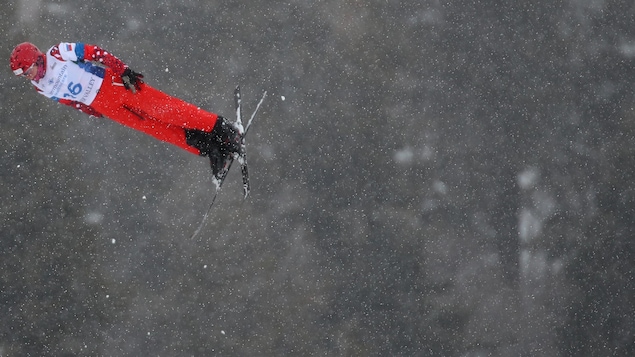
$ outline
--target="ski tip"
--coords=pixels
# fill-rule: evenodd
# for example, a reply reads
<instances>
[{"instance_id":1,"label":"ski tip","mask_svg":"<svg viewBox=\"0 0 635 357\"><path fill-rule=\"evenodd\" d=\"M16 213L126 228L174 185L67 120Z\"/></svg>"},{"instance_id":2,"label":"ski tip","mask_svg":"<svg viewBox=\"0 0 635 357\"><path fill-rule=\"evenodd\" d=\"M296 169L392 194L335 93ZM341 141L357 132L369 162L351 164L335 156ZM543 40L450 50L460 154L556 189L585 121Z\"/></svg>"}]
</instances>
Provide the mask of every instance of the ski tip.
<instances>
[{"instance_id":1,"label":"ski tip","mask_svg":"<svg viewBox=\"0 0 635 357\"><path fill-rule=\"evenodd\" d=\"M212 182L214 186L216 191L218 192L220 190L222 182L222 180L215 177L212 177Z\"/></svg>"},{"instance_id":2,"label":"ski tip","mask_svg":"<svg viewBox=\"0 0 635 357\"><path fill-rule=\"evenodd\" d=\"M243 199L247 199L247 198L249 195L251 190L250 189L250 185L247 177L247 181L243 182Z\"/></svg>"}]
</instances>

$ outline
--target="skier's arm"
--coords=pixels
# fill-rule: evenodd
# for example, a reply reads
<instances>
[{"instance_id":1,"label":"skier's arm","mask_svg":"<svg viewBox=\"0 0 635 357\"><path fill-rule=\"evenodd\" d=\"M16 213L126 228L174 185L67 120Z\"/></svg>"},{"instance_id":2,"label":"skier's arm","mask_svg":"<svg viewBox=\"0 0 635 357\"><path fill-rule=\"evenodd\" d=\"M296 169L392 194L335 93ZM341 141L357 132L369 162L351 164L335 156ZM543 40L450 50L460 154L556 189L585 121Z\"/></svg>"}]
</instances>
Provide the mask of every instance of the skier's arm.
<instances>
[{"instance_id":1,"label":"skier's arm","mask_svg":"<svg viewBox=\"0 0 635 357\"><path fill-rule=\"evenodd\" d=\"M78 44L77 49L82 50L83 45L83 56L84 60L99 62L112 69L117 74L122 77L123 82L126 88L134 91L134 89L141 90L140 84L143 83L143 75L130 69L126 64L115 56L95 45L82 44Z\"/></svg>"},{"instance_id":2,"label":"skier's arm","mask_svg":"<svg viewBox=\"0 0 635 357\"><path fill-rule=\"evenodd\" d=\"M110 68L113 72L121 77L126 88L134 91L135 89L140 90L143 82L143 75L130 69L125 63L115 56L98 46L81 43L60 43L58 46L60 55L64 60L77 61L90 61L100 63Z\"/></svg>"},{"instance_id":3,"label":"skier's arm","mask_svg":"<svg viewBox=\"0 0 635 357\"><path fill-rule=\"evenodd\" d=\"M74 101L67 99L58 99L58 102L65 105L72 107L78 110L91 116L99 117L103 117L103 115L90 106L76 101Z\"/></svg>"},{"instance_id":4,"label":"skier's arm","mask_svg":"<svg viewBox=\"0 0 635 357\"><path fill-rule=\"evenodd\" d=\"M114 73L121 76L128 67L125 63L115 56L99 47L99 46L81 43L66 43L64 42L57 45L58 52L61 59L75 62L84 61L91 61L98 62L112 69Z\"/></svg>"}]
</instances>

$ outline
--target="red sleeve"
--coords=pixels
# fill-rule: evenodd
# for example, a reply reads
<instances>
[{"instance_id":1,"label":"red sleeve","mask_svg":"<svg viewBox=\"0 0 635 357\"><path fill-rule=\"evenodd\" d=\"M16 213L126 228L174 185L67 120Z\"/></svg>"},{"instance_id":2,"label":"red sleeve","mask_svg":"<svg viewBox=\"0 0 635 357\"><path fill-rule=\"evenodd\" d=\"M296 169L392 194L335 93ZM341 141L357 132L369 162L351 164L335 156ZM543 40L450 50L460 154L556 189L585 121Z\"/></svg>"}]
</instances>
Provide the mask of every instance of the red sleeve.
<instances>
[{"instance_id":1,"label":"red sleeve","mask_svg":"<svg viewBox=\"0 0 635 357\"><path fill-rule=\"evenodd\" d=\"M83 112L89 115L97 117L103 117L103 115L90 106L87 105L76 101L74 101L67 99L59 99L58 101L59 103L67 105Z\"/></svg>"},{"instance_id":2,"label":"red sleeve","mask_svg":"<svg viewBox=\"0 0 635 357\"><path fill-rule=\"evenodd\" d=\"M94 61L99 62L112 69L117 75L122 75L124 71L128 66L122 61L115 56L99 47L95 45L84 44L84 56L83 60L88 61Z\"/></svg>"}]
</instances>

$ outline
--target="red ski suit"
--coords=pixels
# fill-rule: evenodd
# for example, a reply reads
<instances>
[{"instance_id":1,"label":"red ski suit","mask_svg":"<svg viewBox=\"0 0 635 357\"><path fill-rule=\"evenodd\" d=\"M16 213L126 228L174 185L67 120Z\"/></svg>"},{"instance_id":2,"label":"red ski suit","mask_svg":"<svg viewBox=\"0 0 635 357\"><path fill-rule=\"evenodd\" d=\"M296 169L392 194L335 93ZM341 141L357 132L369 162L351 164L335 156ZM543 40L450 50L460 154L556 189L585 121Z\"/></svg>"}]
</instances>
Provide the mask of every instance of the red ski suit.
<instances>
[{"instance_id":1,"label":"red ski suit","mask_svg":"<svg viewBox=\"0 0 635 357\"><path fill-rule=\"evenodd\" d=\"M160 140L168 142L198 155L200 150L186 144L185 129L197 129L207 132L211 132L217 119L218 115L203 110L192 104L166 94L142 82L140 90L134 93L123 86L120 76L114 74L111 70L107 69L105 78L98 95L91 105L94 110L117 122L150 135Z\"/></svg>"},{"instance_id":2,"label":"red ski suit","mask_svg":"<svg viewBox=\"0 0 635 357\"><path fill-rule=\"evenodd\" d=\"M124 87L121 76L128 67L118 58L96 46L79 43L60 43L49 50L46 54L46 75L37 81L32 82L41 94L78 109L88 114L99 117L104 116L122 124L184 149L194 154L200 154L199 150L186 144L185 129L195 129L211 133L219 115L204 110L192 104L166 94L144 83L134 92Z\"/></svg>"}]
</instances>

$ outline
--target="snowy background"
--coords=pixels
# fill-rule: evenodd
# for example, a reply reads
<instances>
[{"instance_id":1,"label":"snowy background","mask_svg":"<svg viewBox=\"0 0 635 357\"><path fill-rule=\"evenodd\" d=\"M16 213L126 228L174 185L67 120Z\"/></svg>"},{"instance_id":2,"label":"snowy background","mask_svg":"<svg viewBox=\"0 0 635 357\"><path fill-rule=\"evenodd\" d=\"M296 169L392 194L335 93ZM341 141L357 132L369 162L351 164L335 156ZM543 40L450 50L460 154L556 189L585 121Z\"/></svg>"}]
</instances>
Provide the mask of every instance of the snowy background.
<instances>
[{"instance_id":1,"label":"snowy background","mask_svg":"<svg viewBox=\"0 0 635 357\"><path fill-rule=\"evenodd\" d=\"M635 92L635 6L632 1L591 0L479 1L402 0L256 0L250 1L154 0L91 2L76 0L0 0L3 70L0 100L1 111L0 356L547 356L635 356L635 148ZM232 118L232 91L240 83L249 114L265 89L270 93L248 139L253 196L242 203L239 172L233 170L203 232L195 239L190 239L210 201L212 190L207 161L106 120L91 118L37 95L25 80L13 77L7 61L13 46L27 40L45 49L62 40L97 44L116 54L158 89Z\"/></svg>"}]
</instances>

